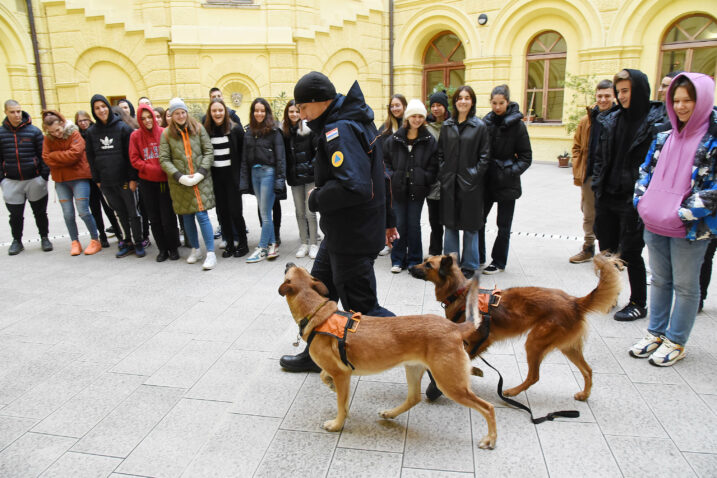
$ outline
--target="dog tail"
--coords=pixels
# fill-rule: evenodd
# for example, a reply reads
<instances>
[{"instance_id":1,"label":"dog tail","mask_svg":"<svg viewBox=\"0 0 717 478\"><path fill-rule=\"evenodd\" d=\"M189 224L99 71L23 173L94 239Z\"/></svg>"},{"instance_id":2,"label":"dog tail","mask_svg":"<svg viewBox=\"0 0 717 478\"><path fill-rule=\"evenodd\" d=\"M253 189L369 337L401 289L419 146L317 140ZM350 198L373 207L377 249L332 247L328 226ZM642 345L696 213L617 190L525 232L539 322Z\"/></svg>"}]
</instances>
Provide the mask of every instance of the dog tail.
<instances>
[{"instance_id":1,"label":"dog tail","mask_svg":"<svg viewBox=\"0 0 717 478\"><path fill-rule=\"evenodd\" d=\"M482 318L479 308L479 298L480 288L479 281L475 275L470 281L470 282L466 296L466 309L465 311L466 319L464 323L458 325L464 325L464 330L462 331L466 334L471 334L481 326Z\"/></svg>"},{"instance_id":2,"label":"dog tail","mask_svg":"<svg viewBox=\"0 0 717 478\"><path fill-rule=\"evenodd\" d=\"M599 282L595 289L585 296L577 299L577 304L584 313L591 312L606 313L617 304L617 300L622 287L620 271L624 266L623 261L616 255L605 253L601 253L594 256L593 260L596 274L599 276Z\"/></svg>"}]
</instances>

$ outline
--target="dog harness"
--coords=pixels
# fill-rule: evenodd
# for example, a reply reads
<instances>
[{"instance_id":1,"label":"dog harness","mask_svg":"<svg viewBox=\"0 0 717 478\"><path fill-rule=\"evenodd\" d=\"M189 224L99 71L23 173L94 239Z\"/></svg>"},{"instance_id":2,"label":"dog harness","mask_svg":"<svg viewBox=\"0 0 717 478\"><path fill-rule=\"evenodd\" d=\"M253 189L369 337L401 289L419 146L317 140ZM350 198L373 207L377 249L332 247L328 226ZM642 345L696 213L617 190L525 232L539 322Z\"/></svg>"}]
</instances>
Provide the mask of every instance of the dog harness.
<instances>
[{"instance_id":1,"label":"dog harness","mask_svg":"<svg viewBox=\"0 0 717 478\"><path fill-rule=\"evenodd\" d=\"M337 311L318 326L314 328L307 339L307 345L310 346L315 336L319 334L331 336L337 338L341 361L352 369L356 368L348 361L346 353L346 340L347 332L355 333L359 325L361 318L361 313ZM301 332L303 336L303 327L301 327Z\"/></svg>"},{"instance_id":2,"label":"dog harness","mask_svg":"<svg viewBox=\"0 0 717 478\"><path fill-rule=\"evenodd\" d=\"M493 290L480 288L478 300L479 311L483 319L490 319L490 307L497 307L501 301L501 290L495 287ZM458 290L443 301L442 302L442 307L445 308L464 296L468 292L468 287L465 287ZM450 320L456 324L460 318L465 312L465 303Z\"/></svg>"}]
</instances>

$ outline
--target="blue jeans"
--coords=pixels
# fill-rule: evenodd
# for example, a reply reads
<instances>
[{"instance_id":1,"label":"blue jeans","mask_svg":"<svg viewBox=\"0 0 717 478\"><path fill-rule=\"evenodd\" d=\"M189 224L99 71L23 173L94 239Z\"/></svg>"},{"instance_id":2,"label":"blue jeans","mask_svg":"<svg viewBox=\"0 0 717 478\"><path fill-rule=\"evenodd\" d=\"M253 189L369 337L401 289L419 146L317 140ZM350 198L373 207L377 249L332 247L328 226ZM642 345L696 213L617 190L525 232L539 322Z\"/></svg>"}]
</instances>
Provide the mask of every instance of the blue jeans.
<instances>
[{"instance_id":1,"label":"blue jeans","mask_svg":"<svg viewBox=\"0 0 717 478\"><path fill-rule=\"evenodd\" d=\"M478 257L478 231L471 231L463 230L463 244L462 253L459 253L459 236L460 230L446 228L444 239L444 254L448 254L455 252L458 256L461 269L473 270L477 270L479 266Z\"/></svg>"},{"instance_id":2,"label":"blue jeans","mask_svg":"<svg viewBox=\"0 0 717 478\"><path fill-rule=\"evenodd\" d=\"M688 339L696 317L700 298L700 285L699 281L700 269L709 240L689 241L683 238L675 238L663 236L644 230L644 239L649 251L649 262L652 275L649 310L650 317L648 331L655 336L663 335L673 342L684 346ZM673 308L673 290L675 297Z\"/></svg>"},{"instance_id":3,"label":"blue jeans","mask_svg":"<svg viewBox=\"0 0 717 478\"><path fill-rule=\"evenodd\" d=\"M55 183L56 192L62 208L63 215L71 240L74 241L78 240L78 230L75 218L75 206L76 204L78 214L85 224L89 232L92 239L98 239L98 232L95 220L90 211L89 205L90 191L90 182L86 179L79 179Z\"/></svg>"},{"instance_id":4,"label":"blue jeans","mask_svg":"<svg viewBox=\"0 0 717 478\"><path fill-rule=\"evenodd\" d=\"M272 209L275 201L274 180L274 168L269 166L261 166L251 168L252 184L259 208L262 224L259 245L260 248L267 248L269 244L276 243L273 221L272 220Z\"/></svg>"},{"instance_id":5,"label":"blue jeans","mask_svg":"<svg viewBox=\"0 0 717 478\"><path fill-rule=\"evenodd\" d=\"M399 235L399 239L393 243L391 255L392 265L404 268L419 264L423 261L423 256L420 221L423 204L423 200L413 200L407 199L401 202L395 200L393 207L396 217L396 224Z\"/></svg>"},{"instance_id":6,"label":"blue jeans","mask_svg":"<svg viewBox=\"0 0 717 478\"><path fill-rule=\"evenodd\" d=\"M199 225L206 248L208 252L214 252L214 240L213 229L207 210L191 214L182 215L185 228L185 232L193 249L199 249L199 244L198 233L195 221L195 216Z\"/></svg>"}]
</instances>

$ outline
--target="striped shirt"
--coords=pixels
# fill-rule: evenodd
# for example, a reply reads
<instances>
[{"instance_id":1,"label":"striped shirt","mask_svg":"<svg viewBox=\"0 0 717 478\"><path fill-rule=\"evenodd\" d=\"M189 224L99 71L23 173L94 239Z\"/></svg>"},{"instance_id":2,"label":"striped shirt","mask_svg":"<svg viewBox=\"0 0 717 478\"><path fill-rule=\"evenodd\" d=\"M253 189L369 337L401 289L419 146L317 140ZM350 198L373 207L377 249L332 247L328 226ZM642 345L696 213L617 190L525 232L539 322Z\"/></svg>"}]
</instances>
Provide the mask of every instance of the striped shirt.
<instances>
[{"instance_id":1,"label":"striped shirt","mask_svg":"<svg viewBox=\"0 0 717 478\"><path fill-rule=\"evenodd\" d=\"M211 140L214 150L214 160L213 167L227 167L231 165L231 161L229 141L229 135L222 135L224 136L212 137Z\"/></svg>"}]
</instances>

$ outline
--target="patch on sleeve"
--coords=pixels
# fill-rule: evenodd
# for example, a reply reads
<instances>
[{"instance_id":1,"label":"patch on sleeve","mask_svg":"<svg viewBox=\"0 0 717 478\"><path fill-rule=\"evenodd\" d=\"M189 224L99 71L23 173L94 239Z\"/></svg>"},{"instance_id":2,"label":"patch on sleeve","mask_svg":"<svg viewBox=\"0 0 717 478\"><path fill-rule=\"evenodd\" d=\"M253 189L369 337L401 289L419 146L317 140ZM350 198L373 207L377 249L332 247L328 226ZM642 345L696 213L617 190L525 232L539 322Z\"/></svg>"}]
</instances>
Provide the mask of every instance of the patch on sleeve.
<instances>
[{"instance_id":1,"label":"patch on sleeve","mask_svg":"<svg viewBox=\"0 0 717 478\"><path fill-rule=\"evenodd\" d=\"M335 128L325 133L326 138L327 142L328 142L339 137L339 133L338 128Z\"/></svg>"},{"instance_id":2,"label":"patch on sleeve","mask_svg":"<svg viewBox=\"0 0 717 478\"><path fill-rule=\"evenodd\" d=\"M344 158L343 153L340 151L336 151L332 156L331 161L332 165L337 168L341 166L343 162Z\"/></svg>"}]
</instances>

